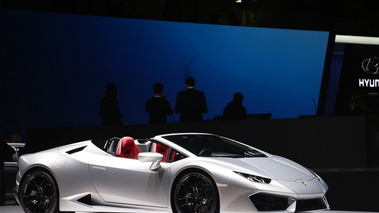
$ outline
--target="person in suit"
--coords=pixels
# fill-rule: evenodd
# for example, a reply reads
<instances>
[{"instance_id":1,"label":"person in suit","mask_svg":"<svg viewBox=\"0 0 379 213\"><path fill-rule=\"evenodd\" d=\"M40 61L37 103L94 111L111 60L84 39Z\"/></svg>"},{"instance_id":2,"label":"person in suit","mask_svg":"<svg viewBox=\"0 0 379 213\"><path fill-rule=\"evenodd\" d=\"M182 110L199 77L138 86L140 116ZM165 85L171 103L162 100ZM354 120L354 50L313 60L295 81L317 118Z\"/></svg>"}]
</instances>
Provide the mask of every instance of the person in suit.
<instances>
[{"instance_id":1,"label":"person in suit","mask_svg":"<svg viewBox=\"0 0 379 213\"><path fill-rule=\"evenodd\" d=\"M242 105L243 101L243 94L239 92L238 92L233 95L233 101L229 102L225 108L224 107L223 115L223 119L226 120L236 120L247 119L247 115L246 108Z\"/></svg>"},{"instance_id":2,"label":"person in suit","mask_svg":"<svg viewBox=\"0 0 379 213\"><path fill-rule=\"evenodd\" d=\"M190 122L203 121L203 114L208 112L206 100L204 92L195 89L195 79L192 77L188 77L185 81L186 90L182 91L177 94L175 106L175 112L180 113L180 117L179 122Z\"/></svg>"},{"instance_id":3,"label":"person in suit","mask_svg":"<svg viewBox=\"0 0 379 213\"><path fill-rule=\"evenodd\" d=\"M173 111L169 103L165 98L163 94L163 90L164 88L163 84L162 84L158 82L153 85L153 90L155 95L154 97L147 100L145 104L145 109L149 116L149 123L167 123L167 115L172 115Z\"/></svg>"},{"instance_id":4,"label":"person in suit","mask_svg":"<svg viewBox=\"0 0 379 213\"><path fill-rule=\"evenodd\" d=\"M105 97L101 99L99 106L99 115L102 121L101 120L101 125L104 126L109 126L122 125L122 120L121 122L122 115L119 110L119 107L117 97L117 87L113 84L108 84L106 87L105 93Z\"/></svg>"}]
</instances>

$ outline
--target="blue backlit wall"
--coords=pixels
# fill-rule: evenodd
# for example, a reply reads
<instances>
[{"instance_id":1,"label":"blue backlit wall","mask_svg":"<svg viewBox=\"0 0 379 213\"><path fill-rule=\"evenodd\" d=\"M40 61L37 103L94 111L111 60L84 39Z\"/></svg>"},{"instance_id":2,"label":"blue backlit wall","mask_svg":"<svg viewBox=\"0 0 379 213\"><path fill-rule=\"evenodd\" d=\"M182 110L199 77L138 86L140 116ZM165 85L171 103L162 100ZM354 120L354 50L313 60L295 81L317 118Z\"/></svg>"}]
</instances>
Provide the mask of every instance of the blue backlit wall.
<instances>
[{"instance_id":1,"label":"blue backlit wall","mask_svg":"<svg viewBox=\"0 0 379 213\"><path fill-rule=\"evenodd\" d=\"M99 125L98 104L104 93L106 83L113 83L118 87L120 108L124 116L123 121L132 124L140 124L147 123L147 115L144 109L145 100L153 96L152 85L156 82L162 82L165 86L165 93L173 108L177 92L184 89L184 79L188 76L193 76L197 81L197 89L205 91L209 110L204 119L213 119L215 115L221 115L224 108L235 92L242 92L245 97L244 103L249 114L262 113L272 113L272 118L295 118L301 115L313 115L315 111L313 99L318 102L328 38L328 32L305 31L170 22L113 18L25 11L16 11L0 10L1 80L2 100L4 120L2 126L12 129L21 128L83 126L92 126ZM178 121L178 115L169 116L169 121Z\"/></svg>"}]
</instances>

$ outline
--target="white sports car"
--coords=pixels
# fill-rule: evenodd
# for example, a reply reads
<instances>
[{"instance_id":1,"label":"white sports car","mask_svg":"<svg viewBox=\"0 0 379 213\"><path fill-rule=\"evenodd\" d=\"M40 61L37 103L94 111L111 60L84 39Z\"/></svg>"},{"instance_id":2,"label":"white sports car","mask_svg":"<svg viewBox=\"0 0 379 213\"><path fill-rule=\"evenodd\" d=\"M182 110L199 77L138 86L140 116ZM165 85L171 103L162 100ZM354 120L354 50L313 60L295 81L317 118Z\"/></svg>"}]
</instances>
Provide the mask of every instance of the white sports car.
<instances>
[{"instance_id":1,"label":"white sports car","mask_svg":"<svg viewBox=\"0 0 379 213\"><path fill-rule=\"evenodd\" d=\"M240 142L214 134L198 133L176 133L156 136L147 140L137 140L130 137L116 138L80 142L22 156L19 160L19 170L16 181L16 198L26 212L48 212L71 211L94 212L173 212L177 213L252 212L288 212L318 210L328 210L329 206L325 196L328 186L318 175L306 168L283 157L275 156Z\"/></svg>"}]
</instances>

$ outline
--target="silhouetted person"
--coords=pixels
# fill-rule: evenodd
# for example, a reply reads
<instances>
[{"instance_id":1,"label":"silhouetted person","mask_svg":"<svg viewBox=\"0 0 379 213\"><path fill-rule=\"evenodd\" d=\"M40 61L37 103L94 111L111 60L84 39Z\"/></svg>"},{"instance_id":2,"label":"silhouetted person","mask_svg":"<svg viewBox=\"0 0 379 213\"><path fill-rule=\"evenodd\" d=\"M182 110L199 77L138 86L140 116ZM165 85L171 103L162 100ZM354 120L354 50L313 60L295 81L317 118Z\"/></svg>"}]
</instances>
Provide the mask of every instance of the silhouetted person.
<instances>
[{"instance_id":1,"label":"silhouetted person","mask_svg":"<svg viewBox=\"0 0 379 213\"><path fill-rule=\"evenodd\" d=\"M6 136L6 141L4 142L1 141L0 144L0 205L4 205L5 204L6 194L6 190L4 174L4 162L7 161L12 161L12 157L15 152L15 150L6 143L9 142L13 142L8 139L14 136L10 134Z\"/></svg>"},{"instance_id":2,"label":"silhouetted person","mask_svg":"<svg viewBox=\"0 0 379 213\"><path fill-rule=\"evenodd\" d=\"M247 115L246 108L242 105L243 101L243 97L242 93L238 92L233 95L233 101L229 102L225 108L224 107L223 115L223 119L228 120L237 120L246 119L247 117Z\"/></svg>"},{"instance_id":3,"label":"silhouetted person","mask_svg":"<svg viewBox=\"0 0 379 213\"><path fill-rule=\"evenodd\" d=\"M148 112L149 116L149 123L167 123L167 115L172 115L173 111L169 103L165 98L163 94L163 88L164 88L163 84L159 83L155 83L153 86L153 90L155 95L154 97L146 101L145 106L146 112Z\"/></svg>"},{"instance_id":4,"label":"silhouetted person","mask_svg":"<svg viewBox=\"0 0 379 213\"><path fill-rule=\"evenodd\" d=\"M107 126L122 125L122 120L121 122L122 115L119 110L119 107L117 97L117 89L115 85L113 84L108 84L106 87L105 93L105 97L101 99L99 109L99 115L102 120L101 123L102 126Z\"/></svg>"},{"instance_id":5,"label":"silhouetted person","mask_svg":"<svg viewBox=\"0 0 379 213\"><path fill-rule=\"evenodd\" d=\"M180 122L184 122L203 121L203 117L202 114L207 113L208 109L204 92L195 89L195 80L192 76L185 79L185 85L187 89L178 93L176 98L175 111L176 113L180 113Z\"/></svg>"}]
</instances>

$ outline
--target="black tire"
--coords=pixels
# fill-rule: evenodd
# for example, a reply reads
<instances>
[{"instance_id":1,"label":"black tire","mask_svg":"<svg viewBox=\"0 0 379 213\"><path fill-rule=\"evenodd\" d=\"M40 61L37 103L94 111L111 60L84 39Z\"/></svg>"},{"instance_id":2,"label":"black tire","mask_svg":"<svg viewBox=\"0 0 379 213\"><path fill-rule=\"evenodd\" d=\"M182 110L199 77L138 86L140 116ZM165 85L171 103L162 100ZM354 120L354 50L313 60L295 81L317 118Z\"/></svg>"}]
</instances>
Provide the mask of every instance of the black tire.
<instances>
[{"instance_id":1,"label":"black tire","mask_svg":"<svg viewBox=\"0 0 379 213\"><path fill-rule=\"evenodd\" d=\"M52 176L44 171L33 171L26 176L22 181L20 185L19 194L20 203L26 213L59 213L58 205L59 201L59 195L57 186Z\"/></svg>"},{"instance_id":2,"label":"black tire","mask_svg":"<svg viewBox=\"0 0 379 213\"><path fill-rule=\"evenodd\" d=\"M172 208L174 213L219 213L219 202L218 191L216 186L213 180L206 174L202 172L198 171L193 171L186 173L179 178L178 178L173 187L172 198Z\"/></svg>"}]
</instances>

